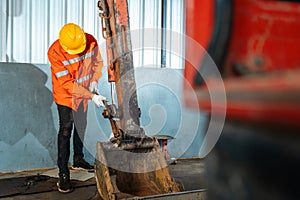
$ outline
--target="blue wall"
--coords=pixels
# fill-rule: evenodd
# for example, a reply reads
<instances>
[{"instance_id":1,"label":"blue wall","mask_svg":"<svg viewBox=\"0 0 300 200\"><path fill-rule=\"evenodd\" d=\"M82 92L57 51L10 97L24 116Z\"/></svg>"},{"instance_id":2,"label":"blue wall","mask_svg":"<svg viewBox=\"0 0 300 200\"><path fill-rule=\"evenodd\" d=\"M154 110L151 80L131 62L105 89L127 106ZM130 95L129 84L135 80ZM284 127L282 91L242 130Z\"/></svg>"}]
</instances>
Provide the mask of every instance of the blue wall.
<instances>
[{"instance_id":1,"label":"blue wall","mask_svg":"<svg viewBox=\"0 0 300 200\"><path fill-rule=\"evenodd\" d=\"M0 172L17 171L44 168L56 167L56 138L58 127L58 119L56 107L52 99L50 70L49 65L41 65L6 63L0 63L0 85L1 99L0 112L2 115L0 122L1 131L0 136ZM147 135L155 135L159 134L170 135L177 138L169 142L168 148L172 157L194 157L199 155L199 150L201 146L204 132L205 122L207 118L204 113L197 111L192 111L185 108L182 104L182 88L183 78L181 70L150 68L136 68L135 71L139 104L142 113L141 118L141 125L145 130ZM102 118L102 108L96 108L92 102L90 102L88 114L88 125L85 140L85 153L88 161L93 162L95 153L96 141L107 141L111 134L110 124L107 120ZM110 88L107 80L106 69L104 69L102 78L99 83L100 93L105 96L110 100ZM72 155L69 160L72 162Z\"/></svg>"}]
</instances>

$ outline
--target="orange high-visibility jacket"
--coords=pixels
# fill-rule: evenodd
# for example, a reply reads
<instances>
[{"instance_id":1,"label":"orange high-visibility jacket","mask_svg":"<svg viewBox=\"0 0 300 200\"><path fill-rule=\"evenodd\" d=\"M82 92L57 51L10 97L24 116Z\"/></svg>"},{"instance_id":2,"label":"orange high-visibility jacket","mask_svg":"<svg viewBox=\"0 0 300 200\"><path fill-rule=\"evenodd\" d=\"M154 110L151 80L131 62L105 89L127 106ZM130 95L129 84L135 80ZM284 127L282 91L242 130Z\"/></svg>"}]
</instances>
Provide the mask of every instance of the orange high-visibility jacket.
<instances>
[{"instance_id":1,"label":"orange high-visibility jacket","mask_svg":"<svg viewBox=\"0 0 300 200\"><path fill-rule=\"evenodd\" d=\"M54 100L57 104L67 106L71 108L76 111L80 103L83 102L85 112L87 107L88 101L92 96L92 94L88 88L91 82L98 82L98 81L102 75L103 60L102 62L98 45L96 39L91 35L85 32L86 38L86 48L81 54L71 55L64 51L57 39L51 46L48 51L48 57L51 64L52 80L52 88Z\"/></svg>"}]
</instances>

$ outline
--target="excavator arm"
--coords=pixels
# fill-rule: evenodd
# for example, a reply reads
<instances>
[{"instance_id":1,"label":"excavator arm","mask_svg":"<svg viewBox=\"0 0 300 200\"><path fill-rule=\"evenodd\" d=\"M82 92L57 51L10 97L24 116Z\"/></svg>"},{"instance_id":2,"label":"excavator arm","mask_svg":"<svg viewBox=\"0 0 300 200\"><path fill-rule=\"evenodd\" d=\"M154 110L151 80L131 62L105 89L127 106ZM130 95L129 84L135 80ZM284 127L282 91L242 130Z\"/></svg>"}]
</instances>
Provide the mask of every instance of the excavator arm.
<instances>
[{"instance_id":1,"label":"excavator arm","mask_svg":"<svg viewBox=\"0 0 300 200\"><path fill-rule=\"evenodd\" d=\"M171 176L165 159L160 149L157 139L146 135L143 128L140 125L140 110L138 106L133 60L127 2L126 0L99 0L98 5L100 12L103 36L106 40L107 61L108 69L108 80L111 84L115 84L115 91L117 98L117 102L113 102L110 105L105 102L106 108L103 113L104 117L109 119L112 128L113 136L109 142L97 142L96 167L96 177L97 187L100 195L104 200L122 199L130 197L153 195L177 192L181 191L179 185L175 182Z\"/></svg>"},{"instance_id":2,"label":"excavator arm","mask_svg":"<svg viewBox=\"0 0 300 200\"><path fill-rule=\"evenodd\" d=\"M100 11L100 15L102 23L102 28L103 36L106 40L108 68L109 82L116 84L116 92L118 104L118 117L120 120L120 125L125 133L139 138L143 137L143 131L140 126L139 115L140 117L137 98L133 64L133 58L131 50L131 39L129 29L129 21L127 9L127 1L125 0L108 1L100 0L98 4ZM118 12L118 16L114 14Z\"/></svg>"}]
</instances>

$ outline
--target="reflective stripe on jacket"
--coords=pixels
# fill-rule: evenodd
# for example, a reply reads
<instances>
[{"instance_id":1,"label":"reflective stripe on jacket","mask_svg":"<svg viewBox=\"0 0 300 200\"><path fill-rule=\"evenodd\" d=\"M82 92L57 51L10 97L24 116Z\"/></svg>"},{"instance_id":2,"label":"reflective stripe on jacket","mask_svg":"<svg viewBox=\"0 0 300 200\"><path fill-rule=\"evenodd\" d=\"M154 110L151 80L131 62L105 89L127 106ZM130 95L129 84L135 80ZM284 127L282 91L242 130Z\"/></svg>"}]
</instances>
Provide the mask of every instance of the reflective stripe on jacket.
<instances>
[{"instance_id":1,"label":"reflective stripe on jacket","mask_svg":"<svg viewBox=\"0 0 300 200\"><path fill-rule=\"evenodd\" d=\"M82 53L75 55L71 55L64 51L61 46L57 39L51 46L48 51L48 57L51 64L52 80L52 89L53 93L54 101L58 104L70 107L74 110L77 110L80 103L83 102L84 104L84 110L86 111L88 101L92 95L88 88L91 82L96 81L97 83L102 75L101 71L102 71L103 64L96 39L91 35L86 33L86 49Z\"/></svg>"}]
</instances>

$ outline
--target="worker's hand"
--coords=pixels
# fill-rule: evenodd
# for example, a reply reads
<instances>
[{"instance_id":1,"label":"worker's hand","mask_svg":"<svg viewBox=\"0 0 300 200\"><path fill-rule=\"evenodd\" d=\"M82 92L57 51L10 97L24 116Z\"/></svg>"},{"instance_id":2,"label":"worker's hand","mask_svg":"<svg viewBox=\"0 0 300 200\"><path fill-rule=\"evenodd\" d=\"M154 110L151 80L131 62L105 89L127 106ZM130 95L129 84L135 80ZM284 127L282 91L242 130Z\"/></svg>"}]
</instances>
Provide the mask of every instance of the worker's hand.
<instances>
[{"instance_id":1,"label":"worker's hand","mask_svg":"<svg viewBox=\"0 0 300 200\"><path fill-rule=\"evenodd\" d=\"M99 107L105 107L104 103L102 102L106 100L106 97L96 94L94 94L92 98L92 101Z\"/></svg>"},{"instance_id":2,"label":"worker's hand","mask_svg":"<svg viewBox=\"0 0 300 200\"><path fill-rule=\"evenodd\" d=\"M89 87L89 91L95 94L98 94L99 93L98 89L98 85L97 82L94 81L90 83Z\"/></svg>"}]
</instances>

